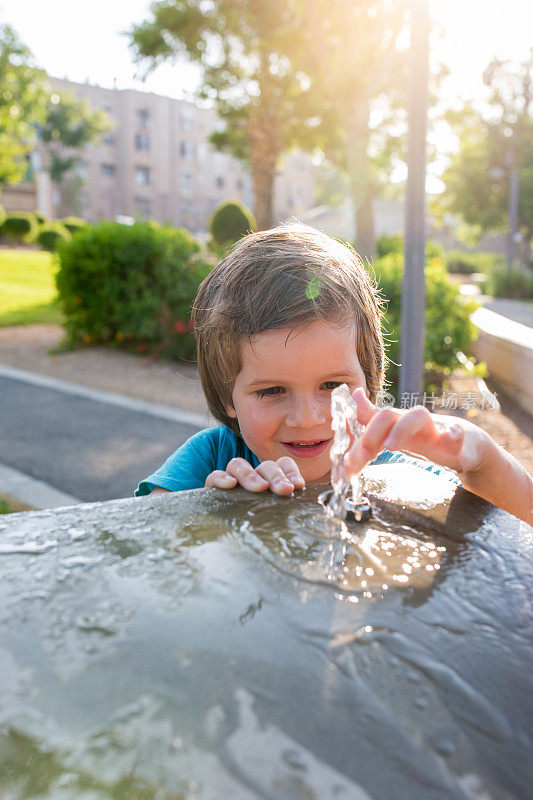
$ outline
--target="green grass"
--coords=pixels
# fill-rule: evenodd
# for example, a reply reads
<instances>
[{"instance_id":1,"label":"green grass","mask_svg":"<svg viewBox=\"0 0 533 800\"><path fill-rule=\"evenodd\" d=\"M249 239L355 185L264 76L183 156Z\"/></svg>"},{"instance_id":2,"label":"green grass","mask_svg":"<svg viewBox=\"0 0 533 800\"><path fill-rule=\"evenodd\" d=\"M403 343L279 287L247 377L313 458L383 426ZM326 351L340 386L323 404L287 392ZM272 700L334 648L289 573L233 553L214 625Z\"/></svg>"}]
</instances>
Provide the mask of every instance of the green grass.
<instances>
[{"instance_id":1,"label":"green grass","mask_svg":"<svg viewBox=\"0 0 533 800\"><path fill-rule=\"evenodd\" d=\"M57 262L53 254L43 251L35 251L22 249L0 249L0 327L41 323L61 324L63 319L57 296L54 277L58 267Z\"/></svg>"},{"instance_id":2,"label":"green grass","mask_svg":"<svg viewBox=\"0 0 533 800\"><path fill-rule=\"evenodd\" d=\"M0 492L0 514L4 514L15 513L23 511L32 510L31 507L11 497Z\"/></svg>"}]
</instances>

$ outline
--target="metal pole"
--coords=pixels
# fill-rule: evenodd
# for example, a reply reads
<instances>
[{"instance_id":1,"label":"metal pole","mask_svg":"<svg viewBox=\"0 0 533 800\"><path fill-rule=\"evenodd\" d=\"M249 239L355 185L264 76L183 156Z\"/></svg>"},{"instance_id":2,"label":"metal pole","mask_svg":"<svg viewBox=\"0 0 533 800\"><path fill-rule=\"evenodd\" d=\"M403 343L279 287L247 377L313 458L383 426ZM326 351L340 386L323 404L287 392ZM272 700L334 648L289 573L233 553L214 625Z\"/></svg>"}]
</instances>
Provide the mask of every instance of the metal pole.
<instances>
[{"instance_id":1,"label":"metal pole","mask_svg":"<svg viewBox=\"0 0 533 800\"><path fill-rule=\"evenodd\" d=\"M507 247L507 267L509 271L513 269L518 225L519 181L515 163L514 144L512 137L509 142L507 154L507 163L509 178L508 221L509 225Z\"/></svg>"},{"instance_id":2,"label":"metal pole","mask_svg":"<svg viewBox=\"0 0 533 800\"><path fill-rule=\"evenodd\" d=\"M402 405L408 393L412 398L423 391L425 290L425 215L426 141L427 127L429 24L428 0L411 0L411 34L408 100L409 133L408 138L408 171L406 197L405 247L405 269L403 282L400 355L401 359L399 388Z\"/></svg>"}]
</instances>

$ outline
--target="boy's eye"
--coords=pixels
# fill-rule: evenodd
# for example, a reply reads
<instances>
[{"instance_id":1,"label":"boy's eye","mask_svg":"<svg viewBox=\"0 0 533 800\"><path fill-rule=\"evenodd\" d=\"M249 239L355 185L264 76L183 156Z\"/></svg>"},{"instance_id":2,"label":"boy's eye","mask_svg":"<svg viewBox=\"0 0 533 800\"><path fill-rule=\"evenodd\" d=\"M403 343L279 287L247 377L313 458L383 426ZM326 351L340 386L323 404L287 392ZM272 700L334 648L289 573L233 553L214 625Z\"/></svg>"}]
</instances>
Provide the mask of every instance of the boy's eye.
<instances>
[{"instance_id":1,"label":"boy's eye","mask_svg":"<svg viewBox=\"0 0 533 800\"><path fill-rule=\"evenodd\" d=\"M328 390L331 391L341 385L342 384L338 381L328 381L324 383L324 387Z\"/></svg>"},{"instance_id":2,"label":"boy's eye","mask_svg":"<svg viewBox=\"0 0 533 800\"><path fill-rule=\"evenodd\" d=\"M258 390L256 393L259 397L272 397L282 393L284 388L280 386L274 386Z\"/></svg>"}]
</instances>

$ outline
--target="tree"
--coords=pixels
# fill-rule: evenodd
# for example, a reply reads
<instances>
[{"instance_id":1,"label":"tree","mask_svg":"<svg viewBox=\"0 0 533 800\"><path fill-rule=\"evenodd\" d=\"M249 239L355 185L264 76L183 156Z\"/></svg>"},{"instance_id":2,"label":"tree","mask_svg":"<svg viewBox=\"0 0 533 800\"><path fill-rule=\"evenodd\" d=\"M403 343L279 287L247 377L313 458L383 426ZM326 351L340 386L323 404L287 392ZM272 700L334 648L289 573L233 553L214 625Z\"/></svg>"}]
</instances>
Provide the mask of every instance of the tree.
<instances>
[{"instance_id":1,"label":"tree","mask_svg":"<svg viewBox=\"0 0 533 800\"><path fill-rule=\"evenodd\" d=\"M510 63L494 59L484 73L484 78L491 91L488 108L482 112L467 104L460 111L448 114L448 120L459 135L459 147L442 177L447 189L435 203L435 209L441 217L445 212L460 215L466 223L477 228L481 232L504 231L508 228L509 197L512 169L517 171L519 191L518 228L524 241L524 258L528 260L533 236L533 57L514 68Z\"/></svg>"},{"instance_id":2,"label":"tree","mask_svg":"<svg viewBox=\"0 0 533 800\"><path fill-rule=\"evenodd\" d=\"M31 52L19 39L15 31L8 25L0 25L0 185L20 182L28 169L28 156L33 147L35 139L35 124L44 119L47 96L45 72L33 66Z\"/></svg>"},{"instance_id":3,"label":"tree","mask_svg":"<svg viewBox=\"0 0 533 800\"><path fill-rule=\"evenodd\" d=\"M372 132L370 122L372 103L378 97L388 105L388 124L391 120L395 95L401 97L404 90L404 58L397 46L398 37L404 25L404 3L392 4L386 0L339 0L331 4L330 0L315 0L305 5L304 26L307 37L304 68L311 81L313 91L323 105L320 115L323 146L329 160L341 168L348 178L350 194L355 212L358 251L368 256L374 254L374 231L372 209L376 172L383 167L378 154L388 149L395 138ZM376 160L372 165L372 146ZM389 127L383 122L382 131Z\"/></svg>"},{"instance_id":4,"label":"tree","mask_svg":"<svg viewBox=\"0 0 533 800\"><path fill-rule=\"evenodd\" d=\"M110 128L110 123L105 111L92 111L86 101L79 100L66 92L61 95L51 90L46 73L33 65L31 52L19 39L15 31L8 25L2 25L0 32L0 184L17 183L26 176L29 166L28 156L34 148L37 136L43 141L50 155L49 171L54 182L60 184L79 159L77 150L87 144L93 143Z\"/></svg>"},{"instance_id":5,"label":"tree","mask_svg":"<svg viewBox=\"0 0 533 800\"><path fill-rule=\"evenodd\" d=\"M168 57L185 56L200 66L202 75L201 98L215 100L220 117L226 121L226 130L212 136L215 146L249 162L255 197L255 214L259 229L269 228L273 222L273 185L277 163L283 150L302 139L301 130L309 119L309 81L304 73L294 68L291 57L303 43L301 31L301 0L290 2L286 0L216 0L206 3L201 0L180 0L174 3L163 0L152 5L152 18L133 28L130 33L131 45L137 61L146 61L150 70ZM316 108L312 108L311 115L316 115Z\"/></svg>"},{"instance_id":6,"label":"tree","mask_svg":"<svg viewBox=\"0 0 533 800\"><path fill-rule=\"evenodd\" d=\"M396 37L404 15L385 0L339 0L335 3L316 0L311 4L302 0L213 0L208 3L197 0L161 1L152 5L152 18L130 30L131 45L137 61L147 60L149 70L167 58L185 56L201 67L202 79L201 97L213 99L227 128L211 137L215 146L249 161L255 196L255 211L259 229L272 225L272 192L277 162L282 151L292 146L324 149L328 156L348 172L362 249L369 254L374 250L368 160L370 99L388 87L397 64Z\"/></svg>"}]
</instances>

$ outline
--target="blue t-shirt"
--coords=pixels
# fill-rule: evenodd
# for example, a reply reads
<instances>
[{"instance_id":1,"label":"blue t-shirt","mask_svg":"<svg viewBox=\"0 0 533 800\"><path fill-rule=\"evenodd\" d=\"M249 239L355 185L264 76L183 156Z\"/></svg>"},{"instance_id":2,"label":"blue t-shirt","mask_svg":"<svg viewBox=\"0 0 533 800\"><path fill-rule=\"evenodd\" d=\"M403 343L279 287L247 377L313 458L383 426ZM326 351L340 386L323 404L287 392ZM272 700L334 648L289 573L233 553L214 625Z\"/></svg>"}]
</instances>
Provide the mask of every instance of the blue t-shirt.
<instances>
[{"instance_id":1,"label":"blue t-shirt","mask_svg":"<svg viewBox=\"0 0 533 800\"><path fill-rule=\"evenodd\" d=\"M243 458L255 468L260 464L259 459L247 446L242 438L224 425L215 428L205 429L195 434L173 453L159 469L140 483L135 492L135 496L147 495L157 486L174 492L204 487L207 476L215 470L225 470L229 461L236 457ZM406 456L401 453L394 453L384 450L371 464L381 464L398 462L412 463L431 472L440 473L459 484L457 476L449 470L429 462Z\"/></svg>"}]
</instances>

